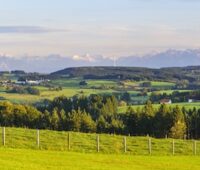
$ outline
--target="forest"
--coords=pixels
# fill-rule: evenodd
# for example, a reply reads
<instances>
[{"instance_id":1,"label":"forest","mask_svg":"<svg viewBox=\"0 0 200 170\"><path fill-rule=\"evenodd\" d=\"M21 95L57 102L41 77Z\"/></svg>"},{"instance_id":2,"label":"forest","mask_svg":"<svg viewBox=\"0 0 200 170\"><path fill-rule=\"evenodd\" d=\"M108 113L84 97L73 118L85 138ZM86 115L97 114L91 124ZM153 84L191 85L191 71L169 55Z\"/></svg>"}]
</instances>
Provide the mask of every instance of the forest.
<instances>
[{"instance_id":1,"label":"forest","mask_svg":"<svg viewBox=\"0 0 200 170\"><path fill-rule=\"evenodd\" d=\"M172 107L169 105L163 104L158 108L154 108L150 100L143 106L145 107L135 109L128 107L125 113L117 113L118 100L113 96L91 95L87 97L83 96L70 98L63 96L57 97L52 100L45 100L32 106L20 104L14 104L7 101L0 103L0 125L4 126L25 127L30 128L47 129L63 131L68 131L87 132L85 133L94 132L98 133L121 134L135 136L140 136L149 135L155 137L162 138L166 137L196 139L200 137L200 109L193 108L188 110L183 107L176 106Z\"/></svg>"}]
</instances>

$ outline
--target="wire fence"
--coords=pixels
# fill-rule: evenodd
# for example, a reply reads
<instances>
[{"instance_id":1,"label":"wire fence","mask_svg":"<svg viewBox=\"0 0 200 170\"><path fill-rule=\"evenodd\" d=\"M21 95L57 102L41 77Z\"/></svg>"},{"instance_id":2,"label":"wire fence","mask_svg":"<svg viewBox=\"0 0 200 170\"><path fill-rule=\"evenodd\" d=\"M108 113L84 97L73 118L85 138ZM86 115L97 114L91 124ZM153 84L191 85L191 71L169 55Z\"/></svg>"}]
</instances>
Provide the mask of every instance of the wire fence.
<instances>
[{"instance_id":1,"label":"wire fence","mask_svg":"<svg viewBox=\"0 0 200 170\"><path fill-rule=\"evenodd\" d=\"M0 134L1 135L0 139L1 147L14 148L34 149L47 150L71 151L78 152L95 153L93 152L102 153L120 153L136 155L200 155L200 141L196 140L167 139L157 139L149 137L122 136L119 135L95 134L72 132L61 131L41 130L35 130L33 129L19 128L1 127Z\"/></svg>"}]
</instances>

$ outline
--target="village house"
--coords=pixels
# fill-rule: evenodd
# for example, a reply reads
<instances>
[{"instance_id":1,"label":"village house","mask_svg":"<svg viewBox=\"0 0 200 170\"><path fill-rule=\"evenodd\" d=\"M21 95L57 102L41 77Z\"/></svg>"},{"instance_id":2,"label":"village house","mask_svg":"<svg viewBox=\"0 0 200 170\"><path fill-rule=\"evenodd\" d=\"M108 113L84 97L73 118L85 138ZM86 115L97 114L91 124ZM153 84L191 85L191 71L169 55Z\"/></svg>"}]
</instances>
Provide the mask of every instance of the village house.
<instances>
[{"instance_id":1,"label":"village house","mask_svg":"<svg viewBox=\"0 0 200 170\"><path fill-rule=\"evenodd\" d=\"M171 99L162 99L161 101L160 99L160 104L171 104L172 103Z\"/></svg>"}]
</instances>

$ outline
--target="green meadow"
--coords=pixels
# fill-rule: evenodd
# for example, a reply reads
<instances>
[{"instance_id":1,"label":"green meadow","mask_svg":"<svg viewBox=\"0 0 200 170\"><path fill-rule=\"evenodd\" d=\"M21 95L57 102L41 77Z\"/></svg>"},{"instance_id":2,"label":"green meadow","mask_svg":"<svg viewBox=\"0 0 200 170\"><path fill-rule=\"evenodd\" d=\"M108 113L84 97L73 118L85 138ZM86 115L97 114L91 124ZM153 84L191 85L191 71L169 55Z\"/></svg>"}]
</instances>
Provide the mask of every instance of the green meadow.
<instances>
[{"instance_id":1,"label":"green meadow","mask_svg":"<svg viewBox=\"0 0 200 170\"><path fill-rule=\"evenodd\" d=\"M135 100L139 100L143 101L148 99L146 98L139 99L142 97L138 96L136 96L139 92L134 89L134 86L138 86L144 81L136 82L132 81L126 82L125 83L126 86L130 86L132 88L124 89L119 89L120 87L119 82L114 80L86 80L87 82L87 86L80 87L79 83L84 79L78 78L73 78L69 79L65 78L58 78L60 79L55 79L50 82L50 84L56 87L61 86L62 90L58 91L54 90L50 90L49 88L42 86L33 86L36 88L40 90L40 95L21 94L13 93L7 93L6 87L0 87L0 94L1 100L8 100L15 103L26 103L31 104L35 102L37 102L44 99L52 99L58 96L64 95L68 97L71 97L75 95L83 95L87 96L91 94L105 94L122 93L126 91L128 91L132 96ZM161 87L165 88L166 87L170 87L174 86L174 83L168 82L160 82L152 81L152 87L157 88ZM162 93L166 92L167 93L172 93L173 91L174 90L169 91L167 90L165 91L159 91Z\"/></svg>"},{"instance_id":2,"label":"green meadow","mask_svg":"<svg viewBox=\"0 0 200 170\"><path fill-rule=\"evenodd\" d=\"M196 141L196 155L194 155L194 141L190 140L175 140L174 146L175 148L173 156L172 151L172 139L159 139L151 138L152 148L152 152L150 156L148 145L149 137L142 137L126 136L127 150L125 154L124 149L124 136L101 134L99 136L99 152L97 152L97 134L90 134L74 132L64 132L45 130L40 130L39 148L37 144L37 131L32 129L18 128L10 128L6 127L5 142L5 146L2 145L2 137L0 141L1 144L0 149L0 169L5 170L21 170L26 169L33 170L38 169L43 170L56 169L85 170L83 169L92 170L121 170L119 169L129 170L136 169L141 170L145 170L149 169L154 170L200 170L200 141ZM2 128L1 132L0 136L2 136ZM69 146L69 141L70 143L70 149Z\"/></svg>"},{"instance_id":3,"label":"green meadow","mask_svg":"<svg viewBox=\"0 0 200 170\"><path fill-rule=\"evenodd\" d=\"M104 154L90 153L90 154L70 152L54 151L46 151L23 149L10 149L0 148L0 169L5 170L36 170L34 169L43 170L103 170L135 170L133 169L142 170L200 170L200 157L190 156L134 156L130 155Z\"/></svg>"},{"instance_id":4,"label":"green meadow","mask_svg":"<svg viewBox=\"0 0 200 170\"><path fill-rule=\"evenodd\" d=\"M37 131L32 129L20 128L12 128L6 127L5 134L5 146L3 146L2 129L0 135L0 148L26 149L41 150L48 150L72 152L89 153L97 153L98 144L97 141L97 134L87 133L72 132L58 131L44 130L40 130L39 141L39 146L37 140ZM150 154L149 141L149 137L139 136L123 136L119 135L99 134L99 153L108 154L122 154L142 156L146 156ZM164 155L169 156L173 156L173 148L172 150L173 139L161 139L151 138L151 156L162 156ZM189 140L175 139L174 142L174 154L181 156L188 155L192 156L194 153L194 140ZM200 141L196 141L196 154L200 156ZM125 150L125 145L124 138L126 137L126 153Z\"/></svg>"},{"instance_id":5,"label":"green meadow","mask_svg":"<svg viewBox=\"0 0 200 170\"><path fill-rule=\"evenodd\" d=\"M156 81L151 81L151 85L153 88L160 87L165 88L163 87L167 88L166 87L168 88L176 86L175 85L175 83L171 82ZM126 80L125 85L130 86L134 86L132 87L136 86L134 87L140 86L141 82L142 83L146 81L127 81Z\"/></svg>"},{"instance_id":6,"label":"green meadow","mask_svg":"<svg viewBox=\"0 0 200 170\"><path fill-rule=\"evenodd\" d=\"M193 90L158 90L160 91L156 91L156 93L160 93L161 94L165 93L169 95L170 94L171 94L175 91L177 91L181 93L185 92L189 92ZM148 95L151 95L152 92L149 92Z\"/></svg>"},{"instance_id":7,"label":"green meadow","mask_svg":"<svg viewBox=\"0 0 200 170\"><path fill-rule=\"evenodd\" d=\"M75 78L73 79L60 79L52 80L51 84L57 86L61 86L63 90L58 91L54 90L50 90L49 88L41 86L33 86L36 88L40 90L40 95L23 94L13 93L7 93L6 91L6 87L0 87L0 97L6 100L16 103L26 103L31 104L35 102L37 102L43 99L52 99L59 96L64 95L68 97L71 97L75 95L83 95L87 96L91 94L111 94L117 91L110 89L112 88L102 89L95 89L90 87L99 87L103 85L109 86L109 87L117 85L117 83L113 81L105 80L90 80L88 81L88 85L85 87L80 87L79 85L79 81L80 83L81 79Z\"/></svg>"}]
</instances>

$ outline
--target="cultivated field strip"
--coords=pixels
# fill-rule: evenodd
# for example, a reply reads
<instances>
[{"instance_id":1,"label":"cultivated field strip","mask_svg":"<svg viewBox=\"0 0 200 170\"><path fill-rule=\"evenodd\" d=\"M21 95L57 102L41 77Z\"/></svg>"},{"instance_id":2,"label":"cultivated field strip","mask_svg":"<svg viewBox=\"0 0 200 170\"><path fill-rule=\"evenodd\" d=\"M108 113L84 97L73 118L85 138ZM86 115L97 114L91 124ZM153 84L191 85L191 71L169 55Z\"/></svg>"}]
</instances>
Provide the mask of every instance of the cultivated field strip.
<instances>
[{"instance_id":1,"label":"cultivated field strip","mask_svg":"<svg viewBox=\"0 0 200 170\"><path fill-rule=\"evenodd\" d=\"M200 155L200 141L189 140L173 139L158 139L146 137L125 136L104 134L94 134L74 132L55 131L47 130L38 130L23 128L15 128L5 127L5 135L3 131L3 127L1 127L0 134L0 147L12 148L45 150L68 151L80 152L87 153L94 153L98 152L111 154L112 153L122 154L141 155Z\"/></svg>"}]
</instances>

